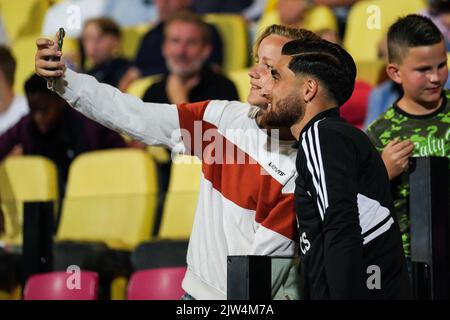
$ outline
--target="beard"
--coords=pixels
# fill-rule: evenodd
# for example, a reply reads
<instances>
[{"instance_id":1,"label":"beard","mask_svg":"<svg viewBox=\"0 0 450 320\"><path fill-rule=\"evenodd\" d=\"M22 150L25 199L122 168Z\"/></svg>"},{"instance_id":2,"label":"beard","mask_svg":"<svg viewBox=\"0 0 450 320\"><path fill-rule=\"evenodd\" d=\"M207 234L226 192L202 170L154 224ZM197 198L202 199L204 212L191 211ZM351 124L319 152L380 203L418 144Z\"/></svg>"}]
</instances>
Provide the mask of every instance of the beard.
<instances>
[{"instance_id":1,"label":"beard","mask_svg":"<svg viewBox=\"0 0 450 320\"><path fill-rule=\"evenodd\" d=\"M168 58L166 60L166 64L169 71L174 74L182 78L188 78L197 73L202 69L204 63L204 59L197 59L192 61L187 65L183 65L185 58L181 57L174 58L176 59ZM180 66L180 61L182 62Z\"/></svg>"},{"instance_id":2,"label":"beard","mask_svg":"<svg viewBox=\"0 0 450 320\"><path fill-rule=\"evenodd\" d=\"M305 105L301 98L295 94L291 94L285 98L278 101L271 107L265 110L260 110L261 116L261 125L272 128L289 128L304 117L305 111Z\"/></svg>"}]
</instances>

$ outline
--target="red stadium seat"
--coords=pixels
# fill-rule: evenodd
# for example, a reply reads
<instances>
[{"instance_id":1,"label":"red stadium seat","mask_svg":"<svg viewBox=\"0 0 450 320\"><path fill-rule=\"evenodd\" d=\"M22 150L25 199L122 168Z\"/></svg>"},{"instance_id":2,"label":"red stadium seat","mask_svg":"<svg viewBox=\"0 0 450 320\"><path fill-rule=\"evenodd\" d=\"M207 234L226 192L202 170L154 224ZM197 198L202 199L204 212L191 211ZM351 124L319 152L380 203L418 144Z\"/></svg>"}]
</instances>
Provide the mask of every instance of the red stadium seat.
<instances>
[{"instance_id":1,"label":"red stadium seat","mask_svg":"<svg viewBox=\"0 0 450 320\"><path fill-rule=\"evenodd\" d=\"M80 271L79 288L76 281L71 281L77 275L65 272L55 272L39 274L30 277L25 285L24 296L24 300L96 300L98 291L98 276L96 272L86 271ZM74 287L70 288L73 284Z\"/></svg>"},{"instance_id":2,"label":"red stadium seat","mask_svg":"<svg viewBox=\"0 0 450 320\"><path fill-rule=\"evenodd\" d=\"M186 267L169 267L167 268L149 269L135 272L131 277L129 281L127 299L130 300L180 300L185 291L180 287L186 271Z\"/></svg>"}]
</instances>

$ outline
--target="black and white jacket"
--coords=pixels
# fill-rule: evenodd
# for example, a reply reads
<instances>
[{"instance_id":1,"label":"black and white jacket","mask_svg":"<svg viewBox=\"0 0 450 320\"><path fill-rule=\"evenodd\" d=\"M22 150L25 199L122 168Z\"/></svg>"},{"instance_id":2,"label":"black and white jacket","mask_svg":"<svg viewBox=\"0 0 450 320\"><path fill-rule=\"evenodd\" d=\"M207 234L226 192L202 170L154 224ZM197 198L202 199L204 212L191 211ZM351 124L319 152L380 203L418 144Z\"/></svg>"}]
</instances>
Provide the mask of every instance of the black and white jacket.
<instances>
[{"instance_id":1,"label":"black and white jacket","mask_svg":"<svg viewBox=\"0 0 450 320\"><path fill-rule=\"evenodd\" d=\"M411 291L399 229L393 209L387 172L379 154L364 133L345 122L339 115L339 108L334 108L318 114L303 129L299 138L296 164L299 175L296 182L295 203L300 240L301 262L300 271L302 282L301 291L304 299L402 299L411 297Z\"/></svg>"}]
</instances>

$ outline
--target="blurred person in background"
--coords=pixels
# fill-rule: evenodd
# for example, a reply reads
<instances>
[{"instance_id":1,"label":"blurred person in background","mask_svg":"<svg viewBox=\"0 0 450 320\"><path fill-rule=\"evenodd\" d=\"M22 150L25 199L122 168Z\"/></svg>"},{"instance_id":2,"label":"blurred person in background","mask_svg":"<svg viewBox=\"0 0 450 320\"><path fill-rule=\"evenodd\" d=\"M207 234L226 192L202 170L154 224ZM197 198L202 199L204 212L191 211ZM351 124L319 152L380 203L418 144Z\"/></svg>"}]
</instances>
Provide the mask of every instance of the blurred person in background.
<instances>
[{"instance_id":1,"label":"blurred person in background","mask_svg":"<svg viewBox=\"0 0 450 320\"><path fill-rule=\"evenodd\" d=\"M446 48L447 52L450 52L450 0L428 0L428 8L419 13L431 19L435 25L436 25L443 35L445 40Z\"/></svg>"},{"instance_id":2,"label":"blurred person in background","mask_svg":"<svg viewBox=\"0 0 450 320\"><path fill-rule=\"evenodd\" d=\"M144 100L155 102L178 104L179 103L201 101L208 99L229 100L238 100L237 89L231 81L219 73L213 71L207 60L212 50L211 32L207 24L202 21L201 17L189 12L183 12L174 15L167 20L164 27L164 40L162 48L162 53L165 60L168 71L164 76L162 80L152 85L145 94Z\"/></svg>"},{"instance_id":3,"label":"blurred person in background","mask_svg":"<svg viewBox=\"0 0 450 320\"><path fill-rule=\"evenodd\" d=\"M366 116L369 96L372 88L369 84L364 81L356 80L354 85L354 89L352 94L350 98L341 106L339 110L341 117L349 123L360 129L363 129ZM329 29L325 29L317 32L317 33L321 38L336 44L341 45L341 40L339 36L335 31Z\"/></svg>"},{"instance_id":4,"label":"blurred person in background","mask_svg":"<svg viewBox=\"0 0 450 320\"><path fill-rule=\"evenodd\" d=\"M260 29L273 23L277 23L289 25L294 25L308 29L314 32L324 29L329 28L336 32L339 37L343 38L346 26L347 18L350 9L352 5L360 0L268 0L255 0L252 6L251 6L244 11L244 15L248 21L255 20L255 17L259 18L258 26L255 26ZM313 16L308 18L311 12L315 12ZM258 13L262 15L258 17ZM306 23L303 25L300 23Z\"/></svg>"},{"instance_id":5,"label":"blurred person in background","mask_svg":"<svg viewBox=\"0 0 450 320\"><path fill-rule=\"evenodd\" d=\"M193 4L193 11L199 14L216 13L233 13L238 14L251 5L255 1L251 0L192 0Z\"/></svg>"},{"instance_id":6,"label":"blurred person in background","mask_svg":"<svg viewBox=\"0 0 450 320\"><path fill-rule=\"evenodd\" d=\"M113 20L109 18L94 18L86 22L83 29L81 39L87 62L91 64L91 68L85 71L86 73L92 75L99 81L117 87L120 80L131 65L130 61L124 58L120 57L121 39L121 33L119 25Z\"/></svg>"},{"instance_id":7,"label":"blurred person in background","mask_svg":"<svg viewBox=\"0 0 450 320\"><path fill-rule=\"evenodd\" d=\"M156 21L156 10L153 0L65 0L60 1L49 8L43 22L42 34L49 36L54 34L54 30L58 30L61 27L65 28L66 36L73 38L81 37L82 27L87 20L100 17L109 17L116 21L122 27L138 25Z\"/></svg>"},{"instance_id":8,"label":"blurred person in background","mask_svg":"<svg viewBox=\"0 0 450 320\"><path fill-rule=\"evenodd\" d=\"M158 74L166 74L168 70L162 52L162 47L164 35L164 24L167 19L175 13L183 11L190 11L192 6L192 0L154 0L158 13L158 23L143 37L134 62L134 66L129 69L122 79L119 85L120 90L125 91L132 82L138 78ZM223 47L221 38L216 28L210 25L212 37L212 47L211 54L208 61L214 65L216 69L220 69L223 61Z\"/></svg>"},{"instance_id":9,"label":"blurred person in background","mask_svg":"<svg viewBox=\"0 0 450 320\"><path fill-rule=\"evenodd\" d=\"M338 34L338 27L336 18L332 10L326 6L313 4L306 0L278 0L274 9L264 14L256 26L259 30L271 24L279 24L299 28L304 28L316 32L323 30L330 30Z\"/></svg>"},{"instance_id":10,"label":"blurred person in background","mask_svg":"<svg viewBox=\"0 0 450 320\"><path fill-rule=\"evenodd\" d=\"M267 4L267 0L254 0L251 5L246 8L242 11L242 14L247 21L256 21L261 18L264 13Z\"/></svg>"},{"instance_id":11,"label":"blurred person in background","mask_svg":"<svg viewBox=\"0 0 450 320\"><path fill-rule=\"evenodd\" d=\"M0 136L0 161L4 159L14 147L20 145L25 155L40 155L51 159L56 165L58 172L59 195L63 198L70 164L76 156L84 152L95 150L126 147L124 140L116 133L90 120L67 106L66 102L55 93L48 90L46 81L38 76L33 74L25 83L25 90L30 109L30 113L22 118L12 127Z\"/></svg>"},{"instance_id":12,"label":"blurred person in background","mask_svg":"<svg viewBox=\"0 0 450 320\"><path fill-rule=\"evenodd\" d=\"M1 16L0 17L0 46L2 45L7 46L9 43L6 31L4 27L3 22Z\"/></svg>"},{"instance_id":13,"label":"blurred person in background","mask_svg":"<svg viewBox=\"0 0 450 320\"><path fill-rule=\"evenodd\" d=\"M16 62L10 50L4 46L0 46L0 134L4 133L7 130L17 123L23 116L27 114L29 110L27 100L22 96L16 95L13 90L16 66Z\"/></svg>"},{"instance_id":14,"label":"blurred person in background","mask_svg":"<svg viewBox=\"0 0 450 320\"><path fill-rule=\"evenodd\" d=\"M308 0L310 6L319 6L321 5L330 7L333 11L337 19L338 25L338 34L340 38L343 38L345 31L348 14L352 5L361 0Z\"/></svg>"}]
</instances>

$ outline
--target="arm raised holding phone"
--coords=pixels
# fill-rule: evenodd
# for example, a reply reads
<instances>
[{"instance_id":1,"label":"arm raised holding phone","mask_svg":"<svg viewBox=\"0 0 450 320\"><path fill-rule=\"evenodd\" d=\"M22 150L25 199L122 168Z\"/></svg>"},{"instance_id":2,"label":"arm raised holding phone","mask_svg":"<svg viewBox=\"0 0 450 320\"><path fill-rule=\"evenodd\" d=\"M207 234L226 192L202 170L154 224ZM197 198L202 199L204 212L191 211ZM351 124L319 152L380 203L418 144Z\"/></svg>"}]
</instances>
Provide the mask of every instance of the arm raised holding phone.
<instances>
[{"instance_id":1,"label":"arm raised holding phone","mask_svg":"<svg viewBox=\"0 0 450 320\"><path fill-rule=\"evenodd\" d=\"M35 70L38 75L47 79L47 80L51 80L51 78L60 78L64 74L65 68L65 63L61 60L62 54L61 50L58 50L59 32L55 35L55 40L53 41L49 39L41 38L36 41L37 48L37 52L35 58Z\"/></svg>"},{"instance_id":2,"label":"arm raised holding phone","mask_svg":"<svg viewBox=\"0 0 450 320\"><path fill-rule=\"evenodd\" d=\"M149 103L145 103L140 99L134 96L122 93L117 89L109 85L100 83L92 76L76 73L65 66L63 54L58 48L60 38L58 33L53 40L43 38L36 40L37 52L35 58L35 70L38 75L46 79L49 87L67 101L72 107L91 119L113 130L127 134L134 139L138 140L150 145L164 145L172 148L176 145L182 146L177 139L171 138L175 131L180 129L179 113L176 105Z\"/></svg>"}]
</instances>

